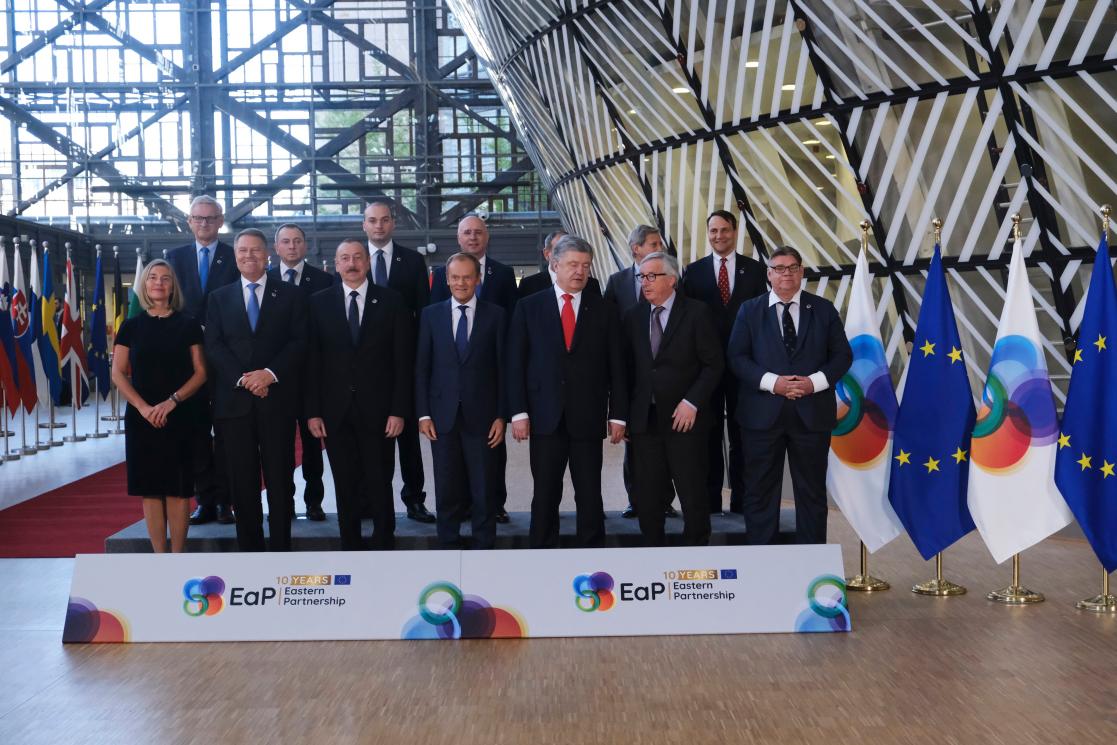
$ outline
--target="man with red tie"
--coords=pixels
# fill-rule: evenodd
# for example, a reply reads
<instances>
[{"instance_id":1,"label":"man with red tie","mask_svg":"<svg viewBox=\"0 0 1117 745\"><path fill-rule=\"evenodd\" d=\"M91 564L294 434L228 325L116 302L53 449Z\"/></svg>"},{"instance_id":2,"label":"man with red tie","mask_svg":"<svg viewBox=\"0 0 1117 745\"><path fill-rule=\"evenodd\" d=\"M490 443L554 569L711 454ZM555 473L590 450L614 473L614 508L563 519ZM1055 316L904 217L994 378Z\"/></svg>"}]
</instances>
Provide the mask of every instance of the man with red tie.
<instances>
[{"instance_id":1,"label":"man with red tie","mask_svg":"<svg viewBox=\"0 0 1117 745\"><path fill-rule=\"evenodd\" d=\"M577 512L577 546L598 547L604 545L605 531L601 492L602 442L607 433L612 444L624 438L627 396L619 317L615 306L596 293L586 292L594 251L587 241L569 234L557 242L551 255L551 268L555 273L553 292L539 292L517 303L508 336L509 369L508 392L514 440L529 441L529 455L534 487L531 511L530 544L532 548L555 548L559 546L559 507L562 496L564 474L569 464Z\"/></svg>"}]
</instances>

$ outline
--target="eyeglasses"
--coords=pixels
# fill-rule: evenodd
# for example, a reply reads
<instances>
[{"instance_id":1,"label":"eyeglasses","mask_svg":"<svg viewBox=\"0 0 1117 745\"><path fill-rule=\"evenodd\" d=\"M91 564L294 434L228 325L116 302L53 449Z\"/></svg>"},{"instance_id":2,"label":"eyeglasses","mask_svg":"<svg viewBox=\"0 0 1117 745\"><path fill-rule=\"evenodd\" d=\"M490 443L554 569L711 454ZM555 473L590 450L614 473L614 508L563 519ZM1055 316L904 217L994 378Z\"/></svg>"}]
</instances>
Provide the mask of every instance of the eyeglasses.
<instances>
[{"instance_id":1,"label":"eyeglasses","mask_svg":"<svg viewBox=\"0 0 1117 745\"><path fill-rule=\"evenodd\" d=\"M771 271L777 275L782 276L788 274L796 274L802 269L801 265L797 264L791 265L774 265L769 267Z\"/></svg>"},{"instance_id":2,"label":"eyeglasses","mask_svg":"<svg viewBox=\"0 0 1117 745\"><path fill-rule=\"evenodd\" d=\"M643 273L635 275L639 282L653 282L660 277L669 276L667 273Z\"/></svg>"},{"instance_id":3,"label":"eyeglasses","mask_svg":"<svg viewBox=\"0 0 1117 745\"><path fill-rule=\"evenodd\" d=\"M215 224L224 219L222 215L215 216L204 216L190 215L189 220L196 223L203 224Z\"/></svg>"}]
</instances>

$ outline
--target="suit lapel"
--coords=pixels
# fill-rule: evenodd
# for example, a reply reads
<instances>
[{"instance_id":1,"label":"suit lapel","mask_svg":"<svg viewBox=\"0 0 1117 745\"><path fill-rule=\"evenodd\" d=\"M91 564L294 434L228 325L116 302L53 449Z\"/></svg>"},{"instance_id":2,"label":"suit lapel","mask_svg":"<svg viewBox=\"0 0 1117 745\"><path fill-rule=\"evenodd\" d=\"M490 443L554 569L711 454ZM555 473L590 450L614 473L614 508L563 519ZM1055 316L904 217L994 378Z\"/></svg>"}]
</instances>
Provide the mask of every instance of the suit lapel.
<instances>
[{"instance_id":1,"label":"suit lapel","mask_svg":"<svg viewBox=\"0 0 1117 745\"><path fill-rule=\"evenodd\" d=\"M679 327L682 318L685 314L685 303L682 302L682 296L677 290L675 298L661 341L659 351L661 355L665 348L669 345L670 341L673 336L675 331Z\"/></svg>"},{"instance_id":2,"label":"suit lapel","mask_svg":"<svg viewBox=\"0 0 1117 745\"><path fill-rule=\"evenodd\" d=\"M795 352L797 353L802 349L813 315L813 311L811 299L806 293L801 293L799 300L799 322L797 330Z\"/></svg>"},{"instance_id":3,"label":"suit lapel","mask_svg":"<svg viewBox=\"0 0 1117 745\"><path fill-rule=\"evenodd\" d=\"M648 359L654 359L651 351L650 336L650 318L651 306L647 303L642 303L637 306L636 316L640 324L639 328L643 331L637 335L640 340L639 347ZM661 340L661 349L662 347L662 338Z\"/></svg>"},{"instance_id":4,"label":"suit lapel","mask_svg":"<svg viewBox=\"0 0 1117 745\"><path fill-rule=\"evenodd\" d=\"M573 352L586 332L584 330L587 325L595 322L596 316L595 299L592 299L583 289L575 326L575 330L569 352ZM560 330L561 328L561 317L560 319Z\"/></svg>"},{"instance_id":5,"label":"suit lapel","mask_svg":"<svg viewBox=\"0 0 1117 745\"><path fill-rule=\"evenodd\" d=\"M779 310L777 304L768 304L764 306L764 323L768 328L765 336L772 340L772 344L777 344L783 355L790 360L790 357L783 342L783 338L779 314Z\"/></svg>"}]
</instances>

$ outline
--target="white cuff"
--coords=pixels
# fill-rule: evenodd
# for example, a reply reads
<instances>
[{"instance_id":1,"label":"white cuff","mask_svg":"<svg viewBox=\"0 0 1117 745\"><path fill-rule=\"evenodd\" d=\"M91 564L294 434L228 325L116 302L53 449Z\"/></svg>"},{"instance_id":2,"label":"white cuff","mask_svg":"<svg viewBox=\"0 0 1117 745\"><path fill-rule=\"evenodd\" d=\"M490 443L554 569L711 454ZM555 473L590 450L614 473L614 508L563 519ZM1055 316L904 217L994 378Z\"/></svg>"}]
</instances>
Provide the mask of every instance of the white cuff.
<instances>
[{"instance_id":1,"label":"white cuff","mask_svg":"<svg viewBox=\"0 0 1117 745\"><path fill-rule=\"evenodd\" d=\"M696 412L698 411L698 407L689 401L685 399L682 399L680 403L685 404Z\"/></svg>"},{"instance_id":2,"label":"white cuff","mask_svg":"<svg viewBox=\"0 0 1117 745\"><path fill-rule=\"evenodd\" d=\"M614 419L609 419L608 422L612 424L616 424L622 426L622 427L626 427L626 422L622 420Z\"/></svg>"},{"instance_id":3,"label":"white cuff","mask_svg":"<svg viewBox=\"0 0 1117 745\"><path fill-rule=\"evenodd\" d=\"M770 372L763 375L760 381L760 389L769 393L773 394L775 393L774 388L779 376Z\"/></svg>"},{"instance_id":4,"label":"white cuff","mask_svg":"<svg viewBox=\"0 0 1117 745\"><path fill-rule=\"evenodd\" d=\"M513 416L511 420L513 423L519 421L528 420L529 416L527 412L523 412L517 414Z\"/></svg>"},{"instance_id":5,"label":"white cuff","mask_svg":"<svg viewBox=\"0 0 1117 745\"><path fill-rule=\"evenodd\" d=\"M428 416L421 416L423 417L419 417L418 421L420 422L424 421L428 421L432 419L432 417Z\"/></svg>"},{"instance_id":6,"label":"white cuff","mask_svg":"<svg viewBox=\"0 0 1117 745\"><path fill-rule=\"evenodd\" d=\"M830 387L827 378L823 372L819 371L807 377L812 383L814 388L814 392L818 393L826 390Z\"/></svg>"},{"instance_id":7,"label":"white cuff","mask_svg":"<svg viewBox=\"0 0 1117 745\"><path fill-rule=\"evenodd\" d=\"M268 372L272 377L273 378L273 382L278 383L278 379L274 372L269 368L264 368L264 370Z\"/></svg>"}]
</instances>

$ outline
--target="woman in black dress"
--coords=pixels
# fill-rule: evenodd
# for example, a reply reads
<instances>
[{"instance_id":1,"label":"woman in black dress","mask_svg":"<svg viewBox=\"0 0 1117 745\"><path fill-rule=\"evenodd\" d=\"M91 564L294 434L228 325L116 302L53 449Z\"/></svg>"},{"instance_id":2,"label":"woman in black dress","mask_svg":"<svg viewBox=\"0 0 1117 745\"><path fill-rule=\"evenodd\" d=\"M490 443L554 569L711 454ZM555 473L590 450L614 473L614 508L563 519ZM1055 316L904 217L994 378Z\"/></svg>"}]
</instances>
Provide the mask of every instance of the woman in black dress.
<instances>
[{"instance_id":1,"label":"woman in black dress","mask_svg":"<svg viewBox=\"0 0 1117 745\"><path fill-rule=\"evenodd\" d=\"M135 291L144 313L131 318L122 325L116 337L111 378L128 402L125 418L126 457L129 494L143 497L143 513L154 552L163 553L169 549L177 553L185 549L193 484L190 437L196 414L188 400L206 381L202 327L193 317L180 311L183 303L180 286L171 266L161 258L148 263L136 280Z\"/></svg>"}]
</instances>

